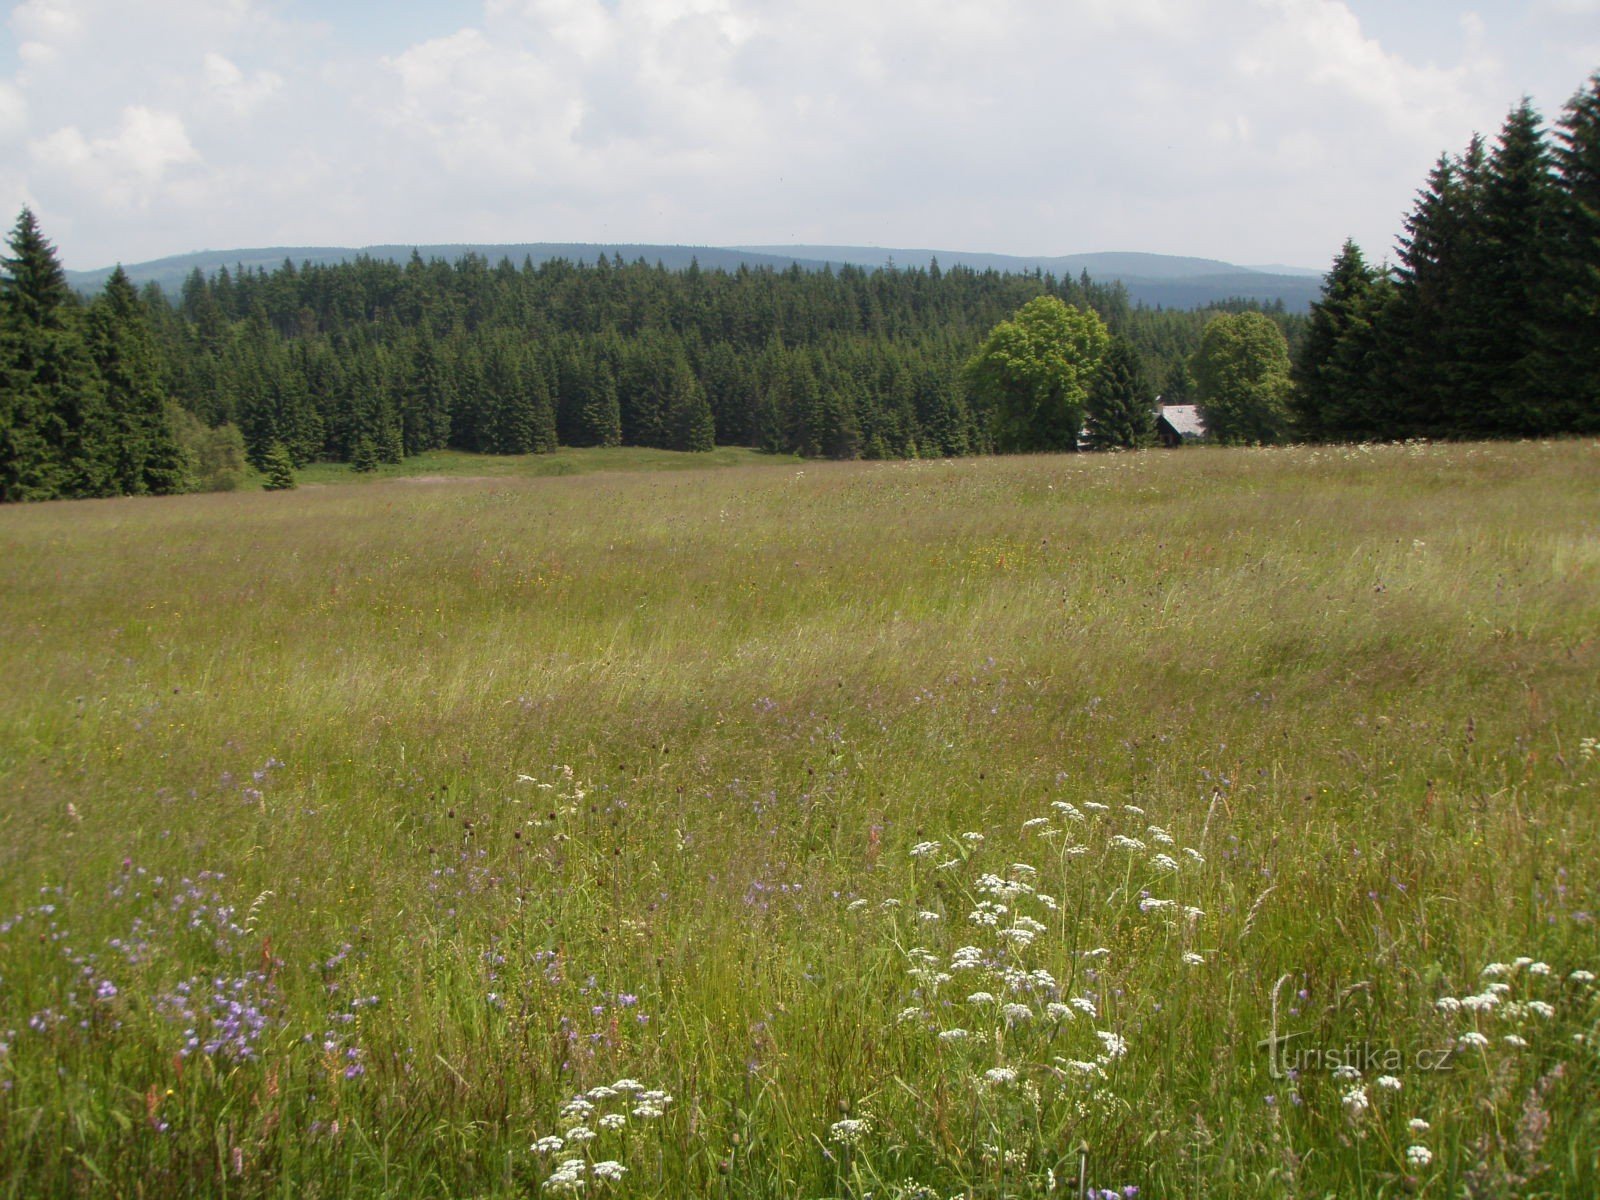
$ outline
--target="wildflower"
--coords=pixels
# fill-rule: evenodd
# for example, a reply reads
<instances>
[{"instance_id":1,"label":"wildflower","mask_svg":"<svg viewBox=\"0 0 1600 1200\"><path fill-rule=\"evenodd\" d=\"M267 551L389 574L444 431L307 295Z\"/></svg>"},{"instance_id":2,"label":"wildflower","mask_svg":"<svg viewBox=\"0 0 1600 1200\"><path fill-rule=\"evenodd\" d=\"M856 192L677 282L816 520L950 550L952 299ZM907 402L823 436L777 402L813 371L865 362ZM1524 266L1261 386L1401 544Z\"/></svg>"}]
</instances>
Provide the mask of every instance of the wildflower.
<instances>
[{"instance_id":1,"label":"wildflower","mask_svg":"<svg viewBox=\"0 0 1600 1200\"><path fill-rule=\"evenodd\" d=\"M1115 1032L1103 1030L1097 1030L1097 1036L1103 1044L1102 1059L1109 1061L1120 1059L1127 1051L1127 1042Z\"/></svg>"},{"instance_id":2,"label":"wildflower","mask_svg":"<svg viewBox=\"0 0 1600 1200\"><path fill-rule=\"evenodd\" d=\"M1481 973L1482 977L1498 977L1509 973L1511 969L1507 964L1499 962L1492 962L1484 967Z\"/></svg>"},{"instance_id":3,"label":"wildflower","mask_svg":"<svg viewBox=\"0 0 1600 1200\"><path fill-rule=\"evenodd\" d=\"M1061 852L1064 857L1080 857L1089 853L1089 846L1082 844L1075 844L1065 848Z\"/></svg>"},{"instance_id":4,"label":"wildflower","mask_svg":"<svg viewBox=\"0 0 1600 1200\"><path fill-rule=\"evenodd\" d=\"M1402 1087L1402 1083L1400 1079L1391 1075L1382 1075L1375 1081L1377 1086L1383 1089L1391 1091L1399 1091Z\"/></svg>"},{"instance_id":5,"label":"wildflower","mask_svg":"<svg viewBox=\"0 0 1600 1200\"><path fill-rule=\"evenodd\" d=\"M1051 807L1069 819L1080 823L1086 820L1082 812L1071 803L1063 801L1054 801Z\"/></svg>"},{"instance_id":6,"label":"wildflower","mask_svg":"<svg viewBox=\"0 0 1600 1200\"><path fill-rule=\"evenodd\" d=\"M1050 819L1046 817L1036 817L1023 822L1022 828L1025 831L1050 825Z\"/></svg>"},{"instance_id":7,"label":"wildflower","mask_svg":"<svg viewBox=\"0 0 1600 1200\"><path fill-rule=\"evenodd\" d=\"M1045 1012L1048 1017L1058 1021L1073 1018L1073 1009L1068 1005L1055 1000L1046 1005Z\"/></svg>"},{"instance_id":8,"label":"wildflower","mask_svg":"<svg viewBox=\"0 0 1600 1200\"><path fill-rule=\"evenodd\" d=\"M1150 861L1150 865L1159 871L1166 873L1172 873L1181 870L1178 862L1169 855L1164 853L1157 853Z\"/></svg>"},{"instance_id":9,"label":"wildflower","mask_svg":"<svg viewBox=\"0 0 1600 1200\"><path fill-rule=\"evenodd\" d=\"M1149 825L1146 831L1155 842L1162 845L1175 845L1175 840L1169 832L1157 825Z\"/></svg>"},{"instance_id":10,"label":"wildflower","mask_svg":"<svg viewBox=\"0 0 1600 1200\"><path fill-rule=\"evenodd\" d=\"M1199 850L1192 847L1183 847L1183 853L1197 864L1203 865L1206 860Z\"/></svg>"},{"instance_id":11,"label":"wildflower","mask_svg":"<svg viewBox=\"0 0 1600 1200\"><path fill-rule=\"evenodd\" d=\"M1446 996L1437 1000L1435 1005L1441 1012L1448 1013L1454 1013L1460 1010L1461 1006L1461 1001L1454 997Z\"/></svg>"},{"instance_id":12,"label":"wildflower","mask_svg":"<svg viewBox=\"0 0 1600 1200\"><path fill-rule=\"evenodd\" d=\"M984 1074L984 1079L990 1086L1002 1086L1014 1082L1017 1077L1016 1071L1008 1067L995 1067L987 1070Z\"/></svg>"},{"instance_id":13,"label":"wildflower","mask_svg":"<svg viewBox=\"0 0 1600 1200\"><path fill-rule=\"evenodd\" d=\"M1424 1167L1430 1164L1434 1156L1428 1147L1419 1144L1415 1144L1408 1147L1406 1151L1406 1157L1408 1164L1417 1167Z\"/></svg>"},{"instance_id":14,"label":"wildflower","mask_svg":"<svg viewBox=\"0 0 1600 1200\"><path fill-rule=\"evenodd\" d=\"M614 1090L618 1092L641 1092L645 1090L642 1084L637 1081L630 1078L624 1078L611 1085Z\"/></svg>"},{"instance_id":15,"label":"wildflower","mask_svg":"<svg viewBox=\"0 0 1600 1200\"><path fill-rule=\"evenodd\" d=\"M1139 901L1139 907L1142 912L1158 911L1176 907L1175 901L1168 899L1161 899L1154 897L1145 897Z\"/></svg>"},{"instance_id":16,"label":"wildflower","mask_svg":"<svg viewBox=\"0 0 1600 1200\"><path fill-rule=\"evenodd\" d=\"M619 1182L627 1168L619 1162L614 1160L604 1160L594 1164L591 1170L592 1177L604 1182Z\"/></svg>"},{"instance_id":17,"label":"wildflower","mask_svg":"<svg viewBox=\"0 0 1600 1200\"><path fill-rule=\"evenodd\" d=\"M1526 1005L1528 1009L1540 1017L1547 1020L1553 1017L1555 1012L1554 1007L1547 1002L1536 1000L1529 1000Z\"/></svg>"},{"instance_id":18,"label":"wildflower","mask_svg":"<svg viewBox=\"0 0 1600 1200\"><path fill-rule=\"evenodd\" d=\"M961 835L962 840L972 845L976 845L981 844L984 840L984 836L981 832L969 831Z\"/></svg>"},{"instance_id":19,"label":"wildflower","mask_svg":"<svg viewBox=\"0 0 1600 1200\"><path fill-rule=\"evenodd\" d=\"M1341 1103L1352 1117L1360 1117L1370 1106L1370 1102L1365 1088L1359 1084L1348 1089L1341 1097Z\"/></svg>"},{"instance_id":20,"label":"wildflower","mask_svg":"<svg viewBox=\"0 0 1600 1200\"><path fill-rule=\"evenodd\" d=\"M1035 939L1036 935L1033 931L1019 927L1012 927L998 931L996 938L1012 942L1019 947L1028 947Z\"/></svg>"},{"instance_id":21,"label":"wildflower","mask_svg":"<svg viewBox=\"0 0 1600 1200\"><path fill-rule=\"evenodd\" d=\"M534 1142L531 1148L534 1152L542 1155L558 1152L564 1148L565 1143L561 1137L553 1135L547 1135Z\"/></svg>"},{"instance_id":22,"label":"wildflower","mask_svg":"<svg viewBox=\"0 0 1600 1200\"><path fill-rule=\"evenodd\" d=\"M1138 806L1131 804L1123 804L1124 811L1132 814L1141 816L1145 815L1145 810Z\"/></svg>"},{"instance_id":23,"label":"wildflower","mask_svg":"<svg viewBox=\"0 0 1600 1200\"><path fill-rule=\"evenodd\" d=\"M917 912L917 919L925 923L930 923L939 921L942 917L939 913L929 910L925 910Z\"/></svg>"},{"instance_id":24,"label":"wildflower","mask_svg":"<svg viewBox=\"0 0 1600 1200\"><path fill-rule=\"evenodd\" d=\"M571 1145L579 1145L593 1139L597 1134L586 1126L579 1125L569 1129L565 1136L567 1143Z\"/></svg>"},{"instance_id":25,"label":"wildflower","mask_svg":"<svg viewBox=\"0 0 1600 1200\"><path fill-rule=\"evenodd\" d=\"M1145 843L1139 839L1130 837L1117 833L1110 838L1109 843L1113 848L1124 849L1132 851L1142 851L1147 848Z\"/></svg>"},{"instance_id":26,"label":"wildflower","mask_svg":"<svg viewBox=\"0 0 1600 1200\"><path fill-rule=\"evenodd\" d=\"M901 1023L907 1023L919 1020L923 1017L923 1010L918 1007L907 1007L900 1012L897 1019Z\"/></svg>"},{"instance_id":27,"label":"wildflower","mask_svg":"<svg viewBox=\"0 0 1600 1200\"><path fill-rule=\"evenodd\" d=\"M968 1003L976 1005L995 1003L995 999L994 995L986 991L978 991L969 995L967 998Z\"/></svg>"},{"instance_id":28,"label":"wildflower","mask_svg":"<svg viewBox=\"0 0 1600 1200\"><path fill-rule=\"evenodd\" d=\"M1071 997L1069 1002L1074 1008L1088 1016L1092 1019L1097 1017L1097 1010L1093 1001L1085 996Z\"/></svg>"},{"instance_id":29,"label":"wildflower","mask_svg":"<svg viewBox=\"0 0 1600 1200\"><path fill-rule=\"evenodd\" d=\"M1099 1064L1082 1060L1066 1060L1058 1058L1056 1061L1075 1074L1104 1076L1104 1071Z\"/></svg>"},{"instance_id":30,"label":"wildflower","mask_svg":"<svg viewBox=\"0 0 1600 1200\"><path fill-rule=\"evenodd\" d=\"M1407 1124L1409 1130L1414 1134L1426 1133L1431 1127L1430 1123L1424 1119L1420 1118L1411 1118Z\"/></svg>"},{"instance_id":31,"label":"wildflower","mask_svg":"<svg viewBox=\"0 0 1600 1200\"><path fill-rule=\"evenodd\" d=\"M1193 906L1186 906L1182 909L1184 917L1192 921L1205 917L1204 911L1197 907Z\"/></svg>"},{"instance_id":32,"label":"wildflower","mask_svg":"<svg viewBox=\"0 0 1600 1200\"><path fill-rule=\"evenodd\" d=\"M1503 1042L1516 1048L1525 1048L1528 1044L1526 1040L1520 1036L1515 1034L1509 1034L1502 1037Z\"/></svg>"},{"instance_id":33,"label":"wildflower","mask_svg":"<svg viewBox=\"0 0 1600 1200\"><path fill-rule=\"evenodd\" d=\"M941 849L942 843L935 841L924 841L916 844L909 851L910 855L917 858L928 857L936 853Z\"/></svg>"},{"instance_id":34,"label":"wildflower","mask_svg":"<svg viewBox=\"0 0 1600 1200\"><path fill-rule=\"evenodd\" d=\"M1188 965L1204 965L1205 961L1204 956L1196 952L1185 952L1182 956L1182 961Z\"/></svg>"},{"instance_id":35,"label":"wildflower","mask_svg":"<svg viewBox=\"0 0 1600 1200\"><path fill-rule=\"evenodd\" d=\"M979 903L973 911L969 913L969 920L980 925L993 927L999 923L999 917L1008 911L1006 906L987 901Z\"/></svg>"},{"instance_id":36,"label":"wildflower","mask_svg":"<svg viewBox=\"0 0 1600 1200\"><path fill-rule=\"evenodd\" d=\"M846 1118L835 1123L830 1127L829 1140L841 1146L855 1146L870 1132L870 1120L865 1118Z\"/></svg>"},{"instance_id":37,"label":"wildflower","mask_svg":"<svg viewBox=\"0 0 1600 1200\"><path fill-rule=\"evenodd\" d=\"M594 1112L595 1106L585 1098L575 1097L560 1110L560 1115L563 1119L574 1120L586 1120L588 1116Z\"/></svg>"},{"instance_id":38,"label":"wildflower","mask_svg":"<svg viewBox=\"0 0 1600 1200\"><path fill-rule=\"evenodd\" d=\"M952 954L951 963L951 970L966 970L982 968L983 963L983 952L980 948L968 945L960 948Z\"/></svg>"},{"instance_id":39,"label":"wildflower","mask_svg":"<svg viewBox=\"0 0 1600 1200\"><path fill-rule=\"evenodd\" d=\"M858 911L866 907L868 902L864 899L858 899L848 903L846 912L853 912Z\"/></svg>"},{"instance_id":40,"label":"wildflower","mask_svg":"<svg viewBox=\"0 0 1600 1200\"><path fill-rule=\"evenodd\" d=\"M1593 972L1583 969L1578 969L1571 972L1568 977L1570 981L1578 983L1593 983L1596 977Z\"/></svg>"},{"instance_id":41,"label":"wildflower","mask_svg":"<svg viewBox=\"0 0 1600 1200\"><path fill-rule=\"evenodd\" d=\"M1336 1081L1347 1082L1361 1079L1361 1071L1352 1064L1344 1063L1337 1066L1331 1074Z\"/></svg>"},{"instance_id":42,"label":"wildflower","mask_svg":"<svg viewBox=\"0 0 1600 1200\"><path fill-rule=\"evenodd\" d=\"M1531 975L1550 975L1551 969L1547 963L1540 961L1536 961L1528 966L1528 973Z\"/></svg>"},{"instance_id":43,"label":"wildflower","mask_svg":"<svg viewBox=\"0 0 1600 1200\"><path fill-rule=\"evenodd\" d=\"M584 1160L580 1158L570 1158L562 1162L545 1182L543 1188L556 1193L576 1194L583 1189L584 1183L582 1176L586 1168Z\"/></svg>"},{"instance_id":44,"label":"wildflower","mask_svg":"<svg viewBox=\"0 0 1600 1200\"><path fill-rule=\"evenodd\" d=\"M964 1040L969 1037L969 1033L965 1028L954 1027L942 1031L937 1035L940 1040L948 1043L952 1043Z\"/></svg>"},{"instance_id":45,"label":"wildflower","mask_svg":"<svg viewBox=\"0 0 1600 1200\"><path fill-rule=\"evenodd\" d=\"M1489 1043L1487 1037L1476 1031L1469 1031L1461 1036L1458 1040L1458 1044L1463 1047L1474 1047L1479 1048L1486 1047Z\"/></svg>"},{"instance_id":46,"label":"wildflower","mask_svg":"<svg viewBox=\"0 0 1600 1200\"><path fill-rule=\"evenodd\" d=\"M1464 997L1460 1001L1461 1006L1469 1011L1480 1012L1493 1008L1500 1003L1500 997L1497 993L1487 991L1477 994Z\"/></svg>"},{"instance_id":47,"label":"wildflower","mask_svg":"<svg viewBox=\"0 0 1600 1200\"><path fill-rule=\"evenodd\" d=\"M586 1094L588 1099L594 1102L599 1102L603 1100L614 1098L617 1094L615 1089L605 1085L600 1085L589 1090Z\"/></svg>"},{"instance_id":48,"label":"wildflower","mask_svg":"<svg viewBox=\"0 0 1600 1200\"><path fill-rule=\"evenodd\" d=\"M1032 1010L1026 1005L1018 1003L1008 1003L1002 1007L1002 1013L1008 1024L1019 1024L1031 1020L1033 1016Z\"/></svg>"}]
</instances>

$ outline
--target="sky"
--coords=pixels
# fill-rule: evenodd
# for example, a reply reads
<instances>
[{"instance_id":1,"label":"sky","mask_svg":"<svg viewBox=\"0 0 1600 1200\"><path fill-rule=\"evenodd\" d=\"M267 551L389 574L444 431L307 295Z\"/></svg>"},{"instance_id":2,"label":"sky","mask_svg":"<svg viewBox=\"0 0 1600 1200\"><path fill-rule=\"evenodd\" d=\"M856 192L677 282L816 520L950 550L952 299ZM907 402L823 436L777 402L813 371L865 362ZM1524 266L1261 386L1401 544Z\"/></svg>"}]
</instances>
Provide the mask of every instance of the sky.
<instances>
[{"instance_id":1,"label":"sky","mask_svg":"<svg viewBox=\"0 0 1600 1200\"><path fill-rule=\"evenodd\" d=\"M1600 66L1600 0L1407 0L303 0L28 0L7 5L0 35L0 220L31 206L68 267L91 268L207 248L552 241L721 245L826 243L1047 255L1128 250L1324 268L1350 236L1375 260L1387 256L1433 160L1497 129L1524 94L1551 120Z\"/></svg>"}]
</instances>

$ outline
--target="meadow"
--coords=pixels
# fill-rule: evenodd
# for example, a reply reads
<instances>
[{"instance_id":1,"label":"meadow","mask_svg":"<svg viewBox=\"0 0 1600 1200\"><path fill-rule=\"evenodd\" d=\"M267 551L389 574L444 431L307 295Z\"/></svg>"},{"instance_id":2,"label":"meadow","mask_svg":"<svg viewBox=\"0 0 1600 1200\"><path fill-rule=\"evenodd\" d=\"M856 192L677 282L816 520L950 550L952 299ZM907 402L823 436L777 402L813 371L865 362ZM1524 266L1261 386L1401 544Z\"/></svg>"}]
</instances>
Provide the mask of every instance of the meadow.
<instances>
[{"instance_id":1,"label":"meadow","mask_svg":"<svg viewBox=\"0 0 1600 1200\"><path fill-rule=\"evenodd\" d=\"M1600 444L1577 440L827 464L742 460L715 470L603 470L547 479L450 464L430 476L277 492L6 506L0 531L0 1196L617 1197L1594 1197L1600 1190Z\"/></svg>"}]
</instances>

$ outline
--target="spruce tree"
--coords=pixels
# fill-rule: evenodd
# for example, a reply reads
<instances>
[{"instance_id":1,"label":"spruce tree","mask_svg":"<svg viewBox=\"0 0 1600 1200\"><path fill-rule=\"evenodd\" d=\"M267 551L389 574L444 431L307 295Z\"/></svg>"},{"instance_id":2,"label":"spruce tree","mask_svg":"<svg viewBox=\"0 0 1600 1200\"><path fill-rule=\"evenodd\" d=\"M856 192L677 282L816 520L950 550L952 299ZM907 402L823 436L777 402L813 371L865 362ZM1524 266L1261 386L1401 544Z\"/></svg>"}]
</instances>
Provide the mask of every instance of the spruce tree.
<instances>
[{"instance_id":1,"label":"spruce tree","mask_svg":"<svg viewBox=\"0 0 1600 1200\"><path fill-rule=\"evenodd\" d=\"M1598 71L1569 102L1559 123L1554 151L1559 183L1553 227L1551 271L1539 309L1545 318L1541 377L1550 391L1550 424L1555 430L1592 433L1600 430L1600 75Z\"/></svg>"},{"instance_id":2,"label":"spruce tree","mask_svg":"<svg viewBox=\"0 0 1600 1200\"><path fill-rule=\"evenodd\" d=\"M1468 319L1466 294L1471 285L1468 246L1478 234L1484 151L1481 139L1475 138L1461 159L1441 155L1405 224L1405 233L1400 242L1395 302L1387 316L1384 340L1393 356L1387 366L1398 400L1392 436L1447 436L1458 432L1465 371L1459 351Z\"/></svg>"},{"instance_id":3,"label":"spruce tree","mask_svg":"<svg viewBox=\"0 0 1600 1200\"><path fill-rule=\"evenodd\" d=\"M1086 399L1085 412L1091 448L1098 450L1133 449L1148 445L1154 438L1153 395L1136 352L1124 338L1113 337Z\"/></svg>"},{"instance_id":4,"label":"spruce tree","mask_svg":"<svg viewBox=\"0 0 1600 1200\"><path fill-rule=\"evenodd\" d=\"M0 500L27 500L114 494L117 489L112 434L105 412L101 389L79 335L77 313L54 248L43 236L32 211L24 207L8 241L11 255L3 259L0 280Z\"/></svg>"},{"instance_id":5,"label":"spruce tree","mask_svg":"<svg viewBox=\"0 0 1600 1200\"><path fill-rule=\"evenodd\" d=\"M264 471L265 477L264 486L266 490L291 490L297 487L293 464L287 447L281 442L275 442L266 451Z\"/></svg>"},{"instance_id":6,"label":"spruce tree","mask_svg":"<svg viewBox=\"0 0 1600 1200\"><path fill-rule=\"evenodd\" d=\"M1557 193L1552 160L1541 130L1540 116L1526 99L1509 114L1489 161L1482 194L1481 237L1471 246L1473 315L1463 347L1475 374L1464 433L1492 436L1535 436L1554 432L1546 406L1550 385L1541 370L1539 325L1544 291L1554 270L1551 242L1556 223Z\"/></svg>"},{"instance_id":7,"label":"spruce tree","mask_svg":"<svg viewBox=\"0 0 1600 1200\"><path fill-rule=\"evenodd\" d=\"M1292 370L1294 386L1290 405L1297 437L1313 441L1340 440L1359 430L1363 415L1351 411L1351 400L1363 391L1365 380L1350 376L1351 357L1347 349L1371 325L1374 297L1380 273L1367 265L1359 247L1348 239L1323 282L1321 299L1312 305L1306 332Z\"/></svg>"},{"instance_id":8,"label":"spruce tree","mask_svg":"<svg viewBox=\"0 0 1600 1200\"><path fill-rule=\"evenodd\" d=\"M170 494L187 489L188 471L184 454L169 420L159 351L143 304L124 270L118 265L89 312L87 322L89 350L103 387L109 428L115 439L112 454L116 490L125 494Z\"/></svg>"}]
</instances>

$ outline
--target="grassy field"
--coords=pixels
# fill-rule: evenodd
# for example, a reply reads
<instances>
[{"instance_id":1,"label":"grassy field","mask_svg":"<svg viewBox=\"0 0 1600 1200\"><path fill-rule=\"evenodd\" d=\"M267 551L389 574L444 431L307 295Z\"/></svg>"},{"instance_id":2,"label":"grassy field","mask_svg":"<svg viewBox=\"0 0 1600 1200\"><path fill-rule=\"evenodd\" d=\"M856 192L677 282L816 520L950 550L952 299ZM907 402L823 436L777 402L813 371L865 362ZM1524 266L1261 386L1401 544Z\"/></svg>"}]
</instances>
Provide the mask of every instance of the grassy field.
<instances>
[{"instance_id":1,"label":"grassy field","mask_svg":"<svg viewBox=\"0 0 1600 1200\"><path fill-rule=\"evenodd\" d=\"M802 460L790 455L771 455L740 447L721 447L709 452L691 454L643 448L563 447L553 453L498 456L477 455L453 450L430 451L409 457L397 464L381 464L371 473L358 473L346 463L313 463L295 473L300 484L309 486L404 479L439 481L445 479L536 478L605 472L626 472L705 469L709 467L799 465ZM264 476L252 471L247 487L259 491Z\"/></svg>"},{"instance_id":2,"label":"grassy field","mask_svg":"<svg viewBox=\"0 0 1600 1200\"><path fill-rule=\"evenodd\" d=\"M1568 443L1158 453L491 478L479 459L424 473L459 479L5 508L0 528L0 1195L950 1197L1133 1194L1144 1198L1600 1195L1600 752L1600 445Z\"/></svg>"}]
</instances>

